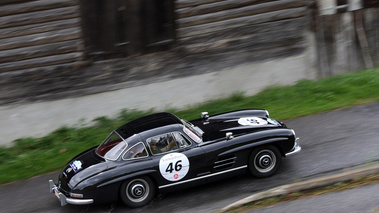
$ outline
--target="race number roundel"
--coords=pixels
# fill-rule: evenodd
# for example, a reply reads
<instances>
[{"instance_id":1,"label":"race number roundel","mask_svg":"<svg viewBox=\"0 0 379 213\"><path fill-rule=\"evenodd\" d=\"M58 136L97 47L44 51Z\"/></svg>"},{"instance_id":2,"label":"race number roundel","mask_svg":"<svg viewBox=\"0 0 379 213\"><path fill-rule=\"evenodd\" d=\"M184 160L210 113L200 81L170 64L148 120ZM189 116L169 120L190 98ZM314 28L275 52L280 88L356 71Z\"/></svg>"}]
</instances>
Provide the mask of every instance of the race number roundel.
<instances>
[{"instance_id":1,"label":"race number roundel","mask_svg":"<svg viewBox=\"0 0 379 213\"><path fill-rule=\"evenodd\" d=\"M167 180L172 181L176 181L180 180L185 177L188 172L190 167L188 158L183 154L181 153L172 153L165 155L160 159L159 166L160 172L163 177Z\"/></svg>"},{"instance_id":2,"label":"race number roundel","mask_svg":"<svg viewBox=\"0 0 379 213\"><path fill-rule=\"evenodd\" d=\"M267 125L268 123L267 121L261 118L257 117L243 117L238 120L238 123L241 125L247 126L246 125L252 126Z\"/></svg>"}]
</instances>

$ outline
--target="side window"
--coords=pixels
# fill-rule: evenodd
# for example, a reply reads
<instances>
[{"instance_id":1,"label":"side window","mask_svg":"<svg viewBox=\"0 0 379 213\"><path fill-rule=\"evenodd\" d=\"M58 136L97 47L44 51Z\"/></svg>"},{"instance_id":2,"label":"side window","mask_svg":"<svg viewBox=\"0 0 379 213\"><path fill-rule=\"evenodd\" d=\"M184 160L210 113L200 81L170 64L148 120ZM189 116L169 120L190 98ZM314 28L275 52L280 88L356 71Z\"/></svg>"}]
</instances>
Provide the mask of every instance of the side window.
<instances>
[{"instance_id":1,"label":"side window","mask_svg":"<svg viewBox=\"0 0 379 213\"><path fill-rule=\"evenodd\" d=\"M124 160L133 159L144 157L147 157L148 155L147 151L146 151L145 147L141 141L140 143L139 143L132 147L124 154L123 158Z\"/></svg>"},{"instance_id":2,"label":"side window","mask_svg":"<svg viewBox=\"0 0 379 213\"><path fill-rule=\"evenodd\" d=\"M180 133L178 132L174 132L176 133L173 133L176 140L180 146L181 147L186 147L191 145L191 142Z\"/></svg>"},{"instance_id":3,"label":"side window","mask_svg":"<svg viewBox=\"0 0 379 213\"><path fill-rule=\"evenodd\" d=\"M167 134L160 135L147 139L147 144L149 145L150 149L153 154L158 154L178 149L178 146L174 139L173 135L171 133L167 133Z\"/></svg>"},{"instance_id":4,"label":"side window","mask_svg":"<svg viewBox=\"0 0 379 213\"><path fill-rule=\"evenodd\" d=\"M97 148L96 152L99 156L109 160L116 160L127 147L129 145L115 132L114 132Z\"/></svg>"}]
</instances>

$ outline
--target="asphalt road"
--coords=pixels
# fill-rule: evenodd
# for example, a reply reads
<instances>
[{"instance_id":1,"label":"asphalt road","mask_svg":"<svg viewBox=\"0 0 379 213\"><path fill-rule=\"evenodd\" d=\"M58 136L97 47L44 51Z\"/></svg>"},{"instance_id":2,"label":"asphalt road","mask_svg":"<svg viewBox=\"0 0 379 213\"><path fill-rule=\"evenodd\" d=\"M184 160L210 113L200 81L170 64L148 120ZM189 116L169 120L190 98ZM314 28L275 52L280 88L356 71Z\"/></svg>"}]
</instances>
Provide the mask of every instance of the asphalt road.
<instances>
[{"instance_id":1,"label":"asphalt road","mask_svg":"<svg viewBox=\"0 0 379 213\"><path fill-rule=\"evenodd\" d=\"M250 213L285 213L289 212L304 213L323 213L327 212L340 213L338 212L345 213L347 212L352 213L379 213L379 184L375 184L353 189L342 191L337 192L333 192L321 195L314 197L281 203L273 206L266 207L252 211Z\"/></svg>"},{"instance_id":2,"label":"asphalt road","mask_svg":"<svg viewBox=\"0 0 379 213\"><path fill-rule=\"evenodd\" d=\"M295 129L303 149L302 152L284 159L281 170L275 176L264 179L257 179L249 175L243 175L197 187L172 193L159 195L147 206L136 209L131 209L118 202L106 205L76 206L68 205L62 208L53 194L49 194L48 179L57 179L57 173L40 176L27 180L0 186L0 212L126 212L196 212L214 212L238 200L257 192L293 182L327 176L372 165L379 164L379 103L355 106L348 109L337 110L325 113L295 119L285 122L290 127Z\"/></svg>"}]
</instances>

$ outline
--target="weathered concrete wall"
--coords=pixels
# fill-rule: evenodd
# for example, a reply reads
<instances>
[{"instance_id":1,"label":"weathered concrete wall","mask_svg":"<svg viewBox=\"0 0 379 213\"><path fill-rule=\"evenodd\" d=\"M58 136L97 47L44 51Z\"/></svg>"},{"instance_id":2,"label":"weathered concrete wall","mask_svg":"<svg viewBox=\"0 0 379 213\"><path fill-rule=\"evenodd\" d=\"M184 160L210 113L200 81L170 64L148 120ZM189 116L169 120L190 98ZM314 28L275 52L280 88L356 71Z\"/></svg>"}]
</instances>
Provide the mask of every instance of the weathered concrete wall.
<instances>
[{"instance_id":1,"label":"weathered concrete wall","mask_svg":"<svg viewBox=\"0 0 379 213\"><path fill-rule=\"evenodd\" d=\"M138 83L130 81L132 87L79 97L14 105L0 106L0 145L9 146L14 139L30 136L42 136L64 125L76 125L80 119L84 119L88 123L98 116L115 116L123 109L138 109L143 110L148 109L163 110L169 107L182 108L212 99L228 96L235 92L243 91L248 95L254 94L271 85L288 85L302 79L315 79L316 73L314 66L314 51L311 47L304 52L295 56L269 61L242 65L203 74L191 75L180 78L174 78L167 75L160 78L152 77Z\"/></svg>"}]
</instances>

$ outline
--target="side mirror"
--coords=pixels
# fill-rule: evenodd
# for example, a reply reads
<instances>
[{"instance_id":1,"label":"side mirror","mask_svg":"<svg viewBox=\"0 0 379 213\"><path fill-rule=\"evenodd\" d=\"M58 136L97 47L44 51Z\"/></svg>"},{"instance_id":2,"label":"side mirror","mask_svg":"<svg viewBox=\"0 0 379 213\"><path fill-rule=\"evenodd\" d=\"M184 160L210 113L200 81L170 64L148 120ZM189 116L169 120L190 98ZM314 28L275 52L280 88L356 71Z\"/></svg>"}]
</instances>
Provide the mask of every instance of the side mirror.
<instances>
[{"instance_id":1,"label":"side mirror","mask_svg":"<svg viewBox=\"0 0 379 213\"><path fill-rule=\"evenodd\" d=\"M207 119L209 117L208 112L202 112L201 115L202 120L203 119Z\"/></svg>"},{"instance_id":2,"label":"side mirror","mask_svg":"<svg viewBox=\"0 0 379 213\"><path fill-rule=\"evenodd\" d=\"M226 135L226 139L229 140L233 139L234 137L232 132L227 132Z\"/></svg>"}]
</instances>

